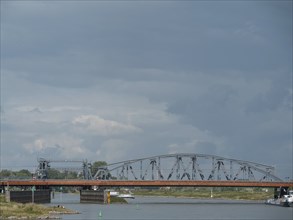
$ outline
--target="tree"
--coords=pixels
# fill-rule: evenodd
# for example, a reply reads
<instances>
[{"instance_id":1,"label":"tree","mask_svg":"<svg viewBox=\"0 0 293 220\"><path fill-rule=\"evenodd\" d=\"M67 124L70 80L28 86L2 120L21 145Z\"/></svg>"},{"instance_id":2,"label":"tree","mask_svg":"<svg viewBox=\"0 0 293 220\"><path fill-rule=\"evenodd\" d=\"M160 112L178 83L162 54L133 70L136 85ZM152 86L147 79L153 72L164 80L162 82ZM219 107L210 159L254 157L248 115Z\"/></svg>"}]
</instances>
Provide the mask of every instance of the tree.
<instances>
[{"instance_id":1,"label":"tree","mask_svg":"<svg viewBox=\"0 0 293 220\"><path fill-rule=\"evenodd\" d=\"M66 170L61 172L60 171L56 169L50 168L48 171L48 179L77 179L78 177L78 176L77 172L70 171Z\"/></svg>"},{"instance_id":2,"label":"tree","mask_svg":"<svg viewBox=\"0 0 293 220\"><path fill-rule=\"evenodd\" d=\"M23 169L19 171L3 170L0 172L0 178L6 178L23 179L28 179L32 178L32 174L29 170Z\"/></svg>"},{"instance_id":3,"label":"tree","mask_svg":"<svg viewBox=\"0 0 293 220\"><path fill-rule=\"evenodd\" d=\"M32 176L32 174L29 170L23 169L15 173L17 177L27 178L31 178Z\"/></svg>"},{"instance_id":4,"label":"tree","mask_svg":"<svg viewBox=\"0 0 293 220\"><path fill-rule=\"evenodd\" d=\"M77 179L78 177L76 176L78 176L77 172L69 171L65 171L64 174L64 178L67 179Z\"/></svg>"},{"instance_id":5,"label":"tree","mask_svg":"<svg viewBox=\"0 0 293 220\"><path fill-rule=\"evenodd\" d=\"M3 170L0 172L0 178L7 178L13 175L11 171L9 170L5 170L7 169Z\"/></svg>"},{"instance_id":6,"label":"tree","mask_svg":"<svg viewBox=\"0 0 293 220\"><path fill-rule=\"evenodd\" d=\"M63 177L60 171L59 171L55 169L50 168L48 171L48 179L63 179Z\"/></svg>"},{"instance_id":7,"label":"tree","mask_svg":"<svg viewBox=\"0 0 293 220\"><path fill-rule=\"evenodd\" d=\"M103 161L96 161L92 164L91 168L91 172L93 176L95 175L98 170L99 167L102 167L107 165L107 162Z\"/></svg>"}]
</instances>

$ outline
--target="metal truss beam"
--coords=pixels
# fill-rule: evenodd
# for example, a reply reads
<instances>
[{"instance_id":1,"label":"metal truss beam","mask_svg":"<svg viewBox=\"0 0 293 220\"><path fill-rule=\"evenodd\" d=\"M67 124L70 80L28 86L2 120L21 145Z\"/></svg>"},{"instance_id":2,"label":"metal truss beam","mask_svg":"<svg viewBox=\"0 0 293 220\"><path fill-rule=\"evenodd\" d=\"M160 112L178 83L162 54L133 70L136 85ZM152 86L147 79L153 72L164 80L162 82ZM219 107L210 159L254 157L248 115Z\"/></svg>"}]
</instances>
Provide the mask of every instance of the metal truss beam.
<instances>
[{"instance_id":1,"label":"metal truss beam","mask_svg":"<svg viewBox=\"0 0 293 220\"><path fill-rule=\"evenodd\" d=\"M232 180L237 181L254 181L258 178L260 182L264 180L275 181L282 181L282 179L274 175L275 167L259 163L222 157L213 155L197 154L184 154L173 154L161 155L130 160L108 164L109 165L100 168L109 173L108 175L118 180L120 179L135 180L193 180L206 180L211 181L216 179L221 180L222 179L221 175L223 174L226 181ZM94 177L94 179L104 179L97 173ZM114 176L113 171L116 171L119 175ZM129 176L128 172L130 170L133 176ZM229 166L229 170L225 168ZM124 175L126 171L128 175Z\"/></svg>"}]
</instances>

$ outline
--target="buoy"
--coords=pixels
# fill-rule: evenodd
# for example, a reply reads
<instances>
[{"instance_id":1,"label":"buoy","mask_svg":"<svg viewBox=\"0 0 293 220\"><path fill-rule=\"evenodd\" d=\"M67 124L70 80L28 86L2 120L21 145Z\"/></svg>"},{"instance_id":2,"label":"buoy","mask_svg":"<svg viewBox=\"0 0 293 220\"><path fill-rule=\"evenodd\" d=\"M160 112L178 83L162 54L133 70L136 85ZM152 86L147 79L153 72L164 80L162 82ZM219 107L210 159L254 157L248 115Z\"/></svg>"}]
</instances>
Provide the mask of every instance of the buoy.
<instances>
[{"instance_id":1,"label":"buoy","mask_svg":"<svg viewBox=\"0 0 293 220\"><path fill-rule=\"evenodd\" d=\"M136 210L139 210L139 206L140 205L136 204Z\"/></svg>"},{"instance_id":2,"label":"buoy","mask_svg":"<svg viewBox=\"0 0 293 220\"><path fill-rule=\"evenodd\" d=\"M99 214L98 215L100 220L102 217L102 211L100 210Z\"/></svg>"}]
</instances>

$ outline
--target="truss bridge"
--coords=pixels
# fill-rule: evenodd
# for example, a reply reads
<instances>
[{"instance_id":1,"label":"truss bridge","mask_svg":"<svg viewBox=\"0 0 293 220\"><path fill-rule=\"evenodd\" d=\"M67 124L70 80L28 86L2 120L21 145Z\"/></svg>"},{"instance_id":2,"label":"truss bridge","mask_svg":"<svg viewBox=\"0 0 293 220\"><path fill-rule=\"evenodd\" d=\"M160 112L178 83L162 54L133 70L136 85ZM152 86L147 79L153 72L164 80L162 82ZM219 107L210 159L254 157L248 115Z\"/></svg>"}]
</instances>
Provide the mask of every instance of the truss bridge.
<instances>
[{"instance_id":1,"label":"truss bridge","mask_svg":"<svg viewBox=\"0 0 293 220\"><path fill-rule=\"evenodd\" d=\"M288 191L293 185L293 181L284 181L275 174L275 167L259 163L222 157L218 156L202 154L168 154L136 159L128 160L109 164L98 167L97 171L93 174L91 164L85 160L50 160L42 158L38 159L37 179L17 180L0 180L0 188L2 191L9 190L9 187L19 187L23 189L37 189L37 191L47 191L55 187L78 187L80 190L80 201L92 201L93 198L98 201L105 198L105 189L110 189L114 187L177 187L257 187L274 188L275 196L279 193ZM52 163L67 164L67 166L59 166L58 170L77 170L82 173L83 179L49 179L48 172L50 171ZM92 189L99 189L98 193L103 193L98 197L96 197L96 191ZM47 198L50 199L49 193Z\"/></svg>"},{"instance_id":2,"label":"truss bridge","mask_svg":"<svg viewBox=\"0 0 293 220\"><path fill-rule=\"evenodd\" d=\"M48 179L48 173L52 163L57 163L60 165L56 167L57 166L51 167L57 170L68 171L74 171L82 173L83 179L87 180L92 179L91 170L91 164L86 161L88 160L58 160L52 159L38 158L38 166L36 170L36 175L38 179Z\"/></svg>"},{"instance_id":3,"label":"truss bridge","mask_svg":"<svg viewBox=\"0 0 293 220\"><path fill-rule=\"evenodd\" d=\"M106 166L99 167L98 171L91 178L97 180L108 180L112 179L121 180L174 180L178 181L183 180L190 180L213 181L217 180L238 181L283 181L275 173L275 168L272 166L253 162L227 158L219 156L200 154L169 154L163 155L130 160L109 164Z\"/></svg>"},{"instance_id":4,"label":"truss bridge","mask_svg":"<svg viewBox=\"0 0 293 220\"><path fill-rule=\"evenodd\" d=\"M220 156L201 154L179 154L173 154L161 155L137 159L128 160L109 164L105 166L100 166L95 174L91 172L91 164L86 161L88 160L49 160L42 158L37 160L39 163L37 173L39 179L47 179L48 170L50 167L51 163L57 163L78 164L77 170L81 171L85 180L136 180L145 181L149 180L172 181L200 180L201 181L215 181L219 180L224 181L272 181L279 182L283 180L277 176L275 172L275 168L272 166L259 163L222 157ZM75 169L71 165L70 169Z\"/></svg>"}]
</instances>

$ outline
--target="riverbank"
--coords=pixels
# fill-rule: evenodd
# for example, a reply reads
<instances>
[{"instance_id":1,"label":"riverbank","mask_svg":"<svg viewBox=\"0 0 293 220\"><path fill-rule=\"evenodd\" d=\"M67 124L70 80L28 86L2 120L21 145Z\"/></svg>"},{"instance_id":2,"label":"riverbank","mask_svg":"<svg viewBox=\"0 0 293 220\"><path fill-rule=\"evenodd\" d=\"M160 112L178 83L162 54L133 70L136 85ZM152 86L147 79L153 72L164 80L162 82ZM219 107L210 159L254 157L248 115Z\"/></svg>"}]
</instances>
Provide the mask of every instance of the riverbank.
<instances>
[{"instance_id":1,"label":"riverbank","mask_svg":"<svg viewBox=\"0 0 293 220\"><path fill-rule=\"evenodd\" d=\"M111 197L110 202L110 204L127 204L128 202L123 198L115 197Z\"/></svg>"},{"instance_id":2,"label":"riverbank","mask_svg":"<svg viewBox=\"0 0 293 220\"><path fill-rule=\"evenodd\" d=\"M217 199L240 200L266 200L273 197L273 192L270 190L249 189L233 190L223 190L208 188L210 189L174 189L168 190L164 189L148 190L137 190L133 191L134 195L145 196L169 196L181 198L192 198L203 199L212 198Z\"/></svg>"},{"instance_id":3,"label":"riverbank","mask_svg":"<svg viewBox=\"0 0 293 220\"><path fill-rule=\"evenodd\" d=\"M60 219L60 215L65 214L78 214L78 212L62 207L49 207L37 204L27 203L25 204L13 202L6 202L5 199L4 195L0 195L0 219Z\"/></svg>"}]
</instances>

